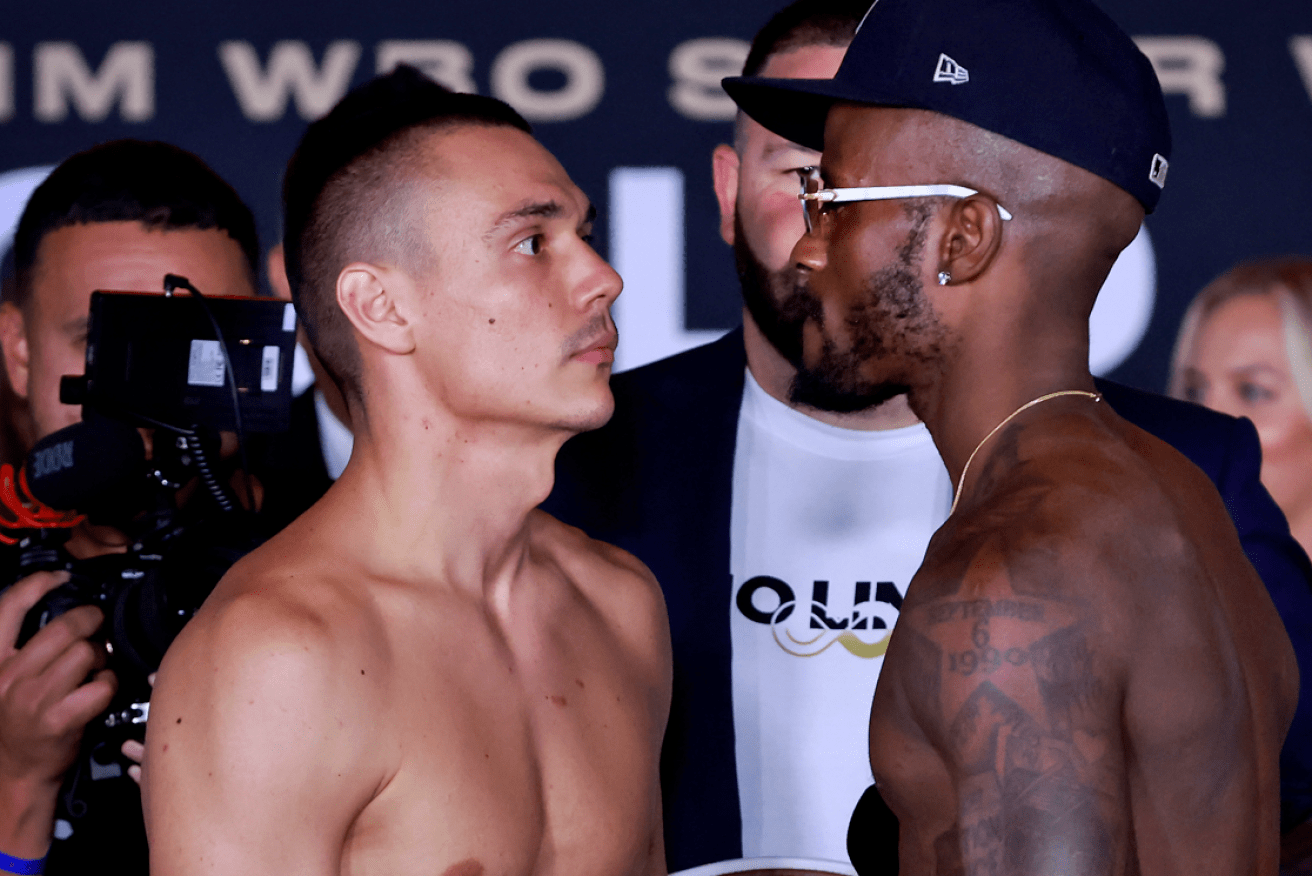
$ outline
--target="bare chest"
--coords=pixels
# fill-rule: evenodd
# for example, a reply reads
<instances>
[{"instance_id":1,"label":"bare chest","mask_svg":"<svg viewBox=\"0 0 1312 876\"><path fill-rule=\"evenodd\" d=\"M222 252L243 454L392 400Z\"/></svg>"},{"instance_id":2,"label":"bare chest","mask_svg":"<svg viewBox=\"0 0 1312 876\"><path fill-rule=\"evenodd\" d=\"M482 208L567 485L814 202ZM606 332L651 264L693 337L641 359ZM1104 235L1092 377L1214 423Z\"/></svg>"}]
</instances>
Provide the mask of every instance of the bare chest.
<instances>
[{"instance_id":1,"label":"bare chest","mask_svg":"<svg viewBox=\"0 0 1312 876\"><path fill-rule=\"evenodd\" d=\"M353 825L344 848L344 873L430 873L457 876L492 874L617 874L642 872L658 827L657 750L659 735L645 682L628 668L631 662L604 628L584 615L566 624L514 631L494 630L476 616L413 621L406 650L396 646L383 666L386 710L377 720L380 754L389 765L387 780Z\"/></svg>"}]
</instances>

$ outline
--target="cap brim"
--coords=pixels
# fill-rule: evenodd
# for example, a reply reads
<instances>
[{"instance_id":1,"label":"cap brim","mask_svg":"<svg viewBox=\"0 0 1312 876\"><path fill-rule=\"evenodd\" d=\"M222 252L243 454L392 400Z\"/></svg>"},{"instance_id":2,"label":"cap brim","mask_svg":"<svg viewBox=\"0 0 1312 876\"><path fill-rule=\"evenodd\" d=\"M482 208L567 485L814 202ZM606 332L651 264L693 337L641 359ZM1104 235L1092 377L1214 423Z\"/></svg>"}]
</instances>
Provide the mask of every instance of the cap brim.
<instances>
[{"instance_id":1,"label":"cap brim","mask_svg":"<svg viewBox=\"0 0 1312 876\"><path fill-rule=\"evenodd\" d=\"M818 151L823 151L824 129L828 111L834 103L842 101L870 103L868 94L859 94L857 88L835 79L795 79L739 76L725 78L722 82L724 89L744 113L767 129L789 140Z\"/></svg>"}]
</instances>

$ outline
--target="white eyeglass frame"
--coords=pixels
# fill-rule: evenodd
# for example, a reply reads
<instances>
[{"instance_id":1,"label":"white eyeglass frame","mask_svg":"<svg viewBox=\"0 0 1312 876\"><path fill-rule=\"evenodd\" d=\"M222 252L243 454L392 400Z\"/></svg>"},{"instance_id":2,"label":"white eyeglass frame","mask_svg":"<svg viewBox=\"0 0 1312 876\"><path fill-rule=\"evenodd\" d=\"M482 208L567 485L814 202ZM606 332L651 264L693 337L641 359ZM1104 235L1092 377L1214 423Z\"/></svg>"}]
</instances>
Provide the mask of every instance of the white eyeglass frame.
<instances>
[{"instance_id":1,"label":"white eyeglass frame","mask_svg":"<svg viewBox=\"0 0 1312 876\"><path fill-rule=\"evenodd\" d=\"M952 184L940 184L839 188L822 188L815 192L804 191L808 180L805 176L802 181L803 191L797 196L802 204L808 232L812 231L810 213L806 209L806 201L837 203L870 201L925 197L950 197L963 198L978 194L978 190ZM1003 221L1011 221L1013 215L1000 204L994 202Z\"/></svg>"}]
</instances>

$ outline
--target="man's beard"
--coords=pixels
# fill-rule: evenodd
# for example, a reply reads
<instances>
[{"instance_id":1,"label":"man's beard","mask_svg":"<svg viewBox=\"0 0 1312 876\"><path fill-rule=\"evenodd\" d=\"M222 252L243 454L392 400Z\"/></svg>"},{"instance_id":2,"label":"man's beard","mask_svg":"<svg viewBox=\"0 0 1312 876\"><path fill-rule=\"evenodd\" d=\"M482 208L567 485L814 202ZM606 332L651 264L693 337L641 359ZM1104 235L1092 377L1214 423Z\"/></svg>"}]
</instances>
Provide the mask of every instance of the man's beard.
<instances>
[{"instance_id":1,"label":"man's beard","mask_svg":"<svg viewBox=\"0 0 1312 876\"><path fill-rule=\"evenodd\" d=\"M797 372L790 389L791 402L837 413L850 413L874 407L910 390L906 377L871 381L862 378L862 365L873 360L929 364L941 355L943 332L925 296L919 268L925 247L930 211L926 205L907 206L915 221L894 262L868 276L859 301L850 307L843 319L851 334L851 347L841 352L823 331L824 321L820 303L803 284L798 286L794 294L808 302L796 306L813 318L822 331L823 343L819 360L809 367L798 357Z\"/></svg>"},{"instance_id":2,"label":"man's beard","mask_svg":"<svg viewBox=\"0 0 1312 876\"><path fill-rule=\"evenodd\" d=\"M748 244L740 215L736 215L733 249L745 307L764 337L786 361L795 368L801 364L803 328L807 318L818 313L818 303L799 287L800 272L793 264L780 271L770 271L757 257Z\"/></svg>"}]
</instances>

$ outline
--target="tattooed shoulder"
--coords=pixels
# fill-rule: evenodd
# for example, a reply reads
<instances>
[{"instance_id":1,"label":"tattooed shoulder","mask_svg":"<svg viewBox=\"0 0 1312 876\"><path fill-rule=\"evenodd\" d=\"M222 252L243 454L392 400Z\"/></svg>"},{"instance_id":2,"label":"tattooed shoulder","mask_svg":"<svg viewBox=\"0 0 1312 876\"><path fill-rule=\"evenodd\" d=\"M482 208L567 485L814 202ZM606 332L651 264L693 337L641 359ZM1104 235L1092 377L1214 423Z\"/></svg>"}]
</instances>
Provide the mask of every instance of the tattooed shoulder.
<instances>
[{"instance_id":1,"label":"tattooed shoulder","mask_svg":"<svg viewBox=\"0 0 1312 876\"><path fill-rule=\"evenodd\" d=\"M991 580L958 587L932 587L908 594L897 632L902 639L889 653L883 672L897 678L918 724L944 758L958 792L956 826L937 840L941 872L1100 873L1124 845L1124 823L1115 806L1122 775L1117 679L1097 645L1098 619L1089 602L1043 593L1044 588L1016 588L1003 570Z\"/></svg>"}]
</instances>

